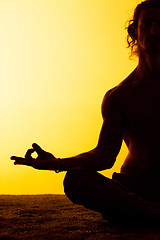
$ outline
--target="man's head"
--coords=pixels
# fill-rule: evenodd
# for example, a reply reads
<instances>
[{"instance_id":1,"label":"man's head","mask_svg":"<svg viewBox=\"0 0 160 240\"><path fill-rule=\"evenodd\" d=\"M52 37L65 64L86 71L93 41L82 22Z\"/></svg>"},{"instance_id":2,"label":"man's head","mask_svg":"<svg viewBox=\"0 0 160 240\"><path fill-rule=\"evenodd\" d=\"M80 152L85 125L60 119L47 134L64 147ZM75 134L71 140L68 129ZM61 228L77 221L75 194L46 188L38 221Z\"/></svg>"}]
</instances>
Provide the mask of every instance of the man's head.
<instances>
[{"instance_id":1,"label":"man's head","mask_svg":"<svg viewBox=\"0 0 160 240\"><path fill-rule=\"evenodd\" d=\"M147 0L137 5L137 6L134 12L133 20L130 20L127 28L128 32L127 40L128 44L128 48L130 46L132 55L138 55L142 52L147 52L151 54L157 53L157 51L160 52L160 0Z\"/></svg>"}]
</instances>

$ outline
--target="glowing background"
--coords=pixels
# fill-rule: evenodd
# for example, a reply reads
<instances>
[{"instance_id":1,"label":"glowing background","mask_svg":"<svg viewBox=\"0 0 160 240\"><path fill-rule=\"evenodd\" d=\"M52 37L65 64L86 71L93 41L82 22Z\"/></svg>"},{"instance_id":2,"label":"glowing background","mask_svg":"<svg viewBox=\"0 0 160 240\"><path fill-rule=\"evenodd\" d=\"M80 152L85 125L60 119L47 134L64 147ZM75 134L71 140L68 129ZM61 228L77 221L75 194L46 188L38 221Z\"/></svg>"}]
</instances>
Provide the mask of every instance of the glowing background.
<instances>
[{"instance_id":1,"label":"glowing background","mask_svg":"<svg viewBox=\"0 0 160 240\"><path fill-rule=\"evenodd\" d=\"M137 62L128 60L129 52L126 48L126 39L125 22L132 16L133 10L140 1L134 0L109 1L105 0L0 0L0 110L1 114L0 123L0 194L47 193L63 193L62 181L65 173L56 174L50 171L40 171L24 166L14 166L10 159L11 155L23 156L32 143L36 142L44 149L51 152L57 157L63 157L72 156L91 149L96 146L102 123L101 112L101 102L106 91L120 82L135 68ZM107 170L102 173L107 176L111 176L112 171L118 171L126 154L126 148L123 147L113 170Z\"/></svg>"}]
</instances>

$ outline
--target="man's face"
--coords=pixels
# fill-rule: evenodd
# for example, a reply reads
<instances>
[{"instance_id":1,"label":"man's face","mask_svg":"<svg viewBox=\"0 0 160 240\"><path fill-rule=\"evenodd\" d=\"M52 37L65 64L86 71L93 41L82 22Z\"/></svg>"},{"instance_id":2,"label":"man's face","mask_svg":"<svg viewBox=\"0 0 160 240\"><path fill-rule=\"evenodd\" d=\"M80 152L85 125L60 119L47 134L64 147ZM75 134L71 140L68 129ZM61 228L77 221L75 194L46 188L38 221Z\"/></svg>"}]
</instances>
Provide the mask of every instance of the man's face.
<instances>
[{"instance_id":1,"label":"man's face","mask_svg":"<svg viewBox=\"0 0 160 240\"><path fill-rule=\"evenodd\" d=\"M137 38L138 48L141 52L145 52L149 54L155 54L153 55L160 53L160 8L147 8L143 10L142 11L138 21L137 34Z\"/></svg>"}]
</instances>

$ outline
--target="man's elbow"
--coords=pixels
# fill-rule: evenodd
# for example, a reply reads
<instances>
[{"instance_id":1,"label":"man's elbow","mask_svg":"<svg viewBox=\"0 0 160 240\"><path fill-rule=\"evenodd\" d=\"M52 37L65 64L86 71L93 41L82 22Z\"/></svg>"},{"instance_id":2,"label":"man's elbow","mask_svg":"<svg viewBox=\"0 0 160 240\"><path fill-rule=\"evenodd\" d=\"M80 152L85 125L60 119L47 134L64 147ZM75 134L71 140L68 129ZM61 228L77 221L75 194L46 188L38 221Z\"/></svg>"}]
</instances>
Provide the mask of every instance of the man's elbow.
<instances>
[{"instance_id":1,"label":"man's elbow","mask_svg":"<svg viewBox=\"0 0 160 240\"><path fill-rule=\"evenodd\" d=\"M101 165L100 169L101 167L100 171L110 169L112 168L116 160L116 158L104 158L106 159L103 158L100 160L101 164L99 165Z\"/></svg>"}]
</instances>

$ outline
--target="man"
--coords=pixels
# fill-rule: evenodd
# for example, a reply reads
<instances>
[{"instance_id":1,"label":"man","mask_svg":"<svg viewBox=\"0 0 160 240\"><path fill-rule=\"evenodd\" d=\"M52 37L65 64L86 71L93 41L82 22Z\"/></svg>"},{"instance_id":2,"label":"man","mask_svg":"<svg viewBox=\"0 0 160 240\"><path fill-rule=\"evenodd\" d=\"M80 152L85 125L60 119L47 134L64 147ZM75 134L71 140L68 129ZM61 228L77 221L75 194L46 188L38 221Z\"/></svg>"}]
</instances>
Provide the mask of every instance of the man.
<instances>
[{"instance_id":1,"label":"man","mask_svg":"<svg viewBox=\"0 0 160 240\"><path fill-rule=\"evenodd\" d=\"M97 147L90 151L71 158L57 159L50 153L45 152L37 144L33 144L33 148L28 150L24 158L14 156L10 159L15 160L15 164L21 164L31 166L37 169L53 170L60 171L67 171L64 183L65 194L70 198L73 203L80 204L86 207L102 213L105 218L114 221L125 220L129 221L141 219L145 219L160 220L160 178L159 174L160 164L159 138L160 134L160 116L159 112L160 106L160 1L147 0L139 4L135 10L133 21L128 25L128 43L132 47L132 51L138 55L139 59L138 65L134 71L122 82L117 86L106 93L102 105L103 124L99 138ZM129 153L125 160L120 173L114 173L111 180L96 172L111 168L115 162L117 156L121 147L123 139L128 147ZM37 159L33 159L31 155L35 150L38 154Z\"/></svg>"}]
</instances>

